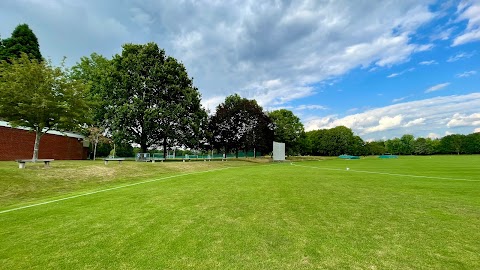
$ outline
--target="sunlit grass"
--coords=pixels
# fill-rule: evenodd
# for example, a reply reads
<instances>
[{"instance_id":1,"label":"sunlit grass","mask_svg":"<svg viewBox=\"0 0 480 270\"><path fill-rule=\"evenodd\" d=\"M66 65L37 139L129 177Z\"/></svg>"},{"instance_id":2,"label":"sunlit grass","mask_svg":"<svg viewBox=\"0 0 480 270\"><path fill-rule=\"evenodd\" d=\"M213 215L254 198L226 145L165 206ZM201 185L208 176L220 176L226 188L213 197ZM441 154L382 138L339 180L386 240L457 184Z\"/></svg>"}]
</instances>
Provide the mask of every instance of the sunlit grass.
<instances>
[{"instance_id":1,"label":"sunlit grass","mask_svg":"<svg viewBox=\"0 0 480 270\"><path fill-rule=\"evenodd\" d=\"M382 160L371 158L359 160L327 160L300 162L295 166L288 164L261 164L233 162L149 164L129 163L107 165L85 162L59 162L54 169L10 170L0 163L0 168L11 177L17 191L28 185L26 190L5 196L3 183L0 211L31 203L93 190L183 173L234 166L234 168L161 180L0 214L0 265L6 269L75 269L79 268L98 269L391 269L480 269L480 179L480 156L462 156L458 157L402 157L397 160ZM63 172L73 175L68 181L77 187L69 189L67 185L60 189L44 187L39 193L26 177L36 176L39 182L53 181L61 185ZM407 175L438 177L453 179L414 178ZM402 174L398 175L375 174L374 172ZM29 197L29 190L35 196Z\"/></svg>"}]
</instances>

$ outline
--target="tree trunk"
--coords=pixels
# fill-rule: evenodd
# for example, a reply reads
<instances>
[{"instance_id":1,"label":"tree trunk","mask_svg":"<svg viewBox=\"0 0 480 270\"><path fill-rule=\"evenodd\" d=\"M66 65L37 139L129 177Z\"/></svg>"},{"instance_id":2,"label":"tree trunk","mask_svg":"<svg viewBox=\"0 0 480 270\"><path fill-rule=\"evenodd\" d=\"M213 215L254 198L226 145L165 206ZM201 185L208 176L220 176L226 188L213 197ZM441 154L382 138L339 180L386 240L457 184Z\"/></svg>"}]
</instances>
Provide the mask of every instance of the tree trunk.
<instances>
[{"instance_id":1,"label":"tree trunk","mask_svg":"<svg viewBox=\"0 0 480 270\"><path fill-rule=\"evenodd\" d=\"M96 154L97 146L99 138L97 137L99 136L98 133L95 139L94 150L93 160L95 161L96 159Z\"/></svg>"},{"instance_id":2,"label":"tree trunk","mask_svg":"<svg viewBox=\"0 0 480 270\"><path fill-rule=\"evenodd\" d=\"M32 158L33 162L36 162L37 158L38 160L38 156L40 141L41 137L44 133L38 130L36 130L36 134L34 146L33 156Z\"/></svg>"},{"instance_id":3,"label":"tree trunk","mask_svg":"<svg viewBox=\"0 0 480 270\"><path fill-rule=\"evenodd\" d=\"M165 160L167 157L167 145L166 140L164 137L163 144L163 154Z\"/></svg>"}]
</instances>

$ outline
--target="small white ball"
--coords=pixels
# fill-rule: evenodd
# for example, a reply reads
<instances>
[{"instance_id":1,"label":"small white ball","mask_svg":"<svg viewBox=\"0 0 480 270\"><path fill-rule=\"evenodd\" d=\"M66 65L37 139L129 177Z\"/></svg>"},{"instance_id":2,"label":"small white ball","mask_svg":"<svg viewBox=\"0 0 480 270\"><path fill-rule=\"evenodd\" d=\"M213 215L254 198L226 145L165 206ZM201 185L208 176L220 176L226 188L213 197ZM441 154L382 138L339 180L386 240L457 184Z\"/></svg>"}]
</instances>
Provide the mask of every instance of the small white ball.
<instances>
[{"instance_id":1,"label":"small white ball","mask_svg":"<svg viewBox=\"0 0 480 270\"><path fill-rule=\"evenodd\" d=\"M348 171L350 168L347 167L346 170Z\"/></svg>"}]
</instances>

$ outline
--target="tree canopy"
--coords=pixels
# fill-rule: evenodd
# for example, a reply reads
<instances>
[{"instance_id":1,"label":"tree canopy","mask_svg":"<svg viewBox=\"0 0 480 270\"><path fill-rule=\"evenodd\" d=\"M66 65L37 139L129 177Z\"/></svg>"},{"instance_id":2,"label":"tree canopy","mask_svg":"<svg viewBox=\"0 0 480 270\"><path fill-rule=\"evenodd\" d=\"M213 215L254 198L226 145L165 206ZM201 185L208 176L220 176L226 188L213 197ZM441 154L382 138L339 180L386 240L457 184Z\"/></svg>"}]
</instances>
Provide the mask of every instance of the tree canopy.
<instances>
[{"instance_id":1,"label":"tree canopy","mask_svg":"<svg viewBox=\"0 0 480 270\"><path fill-rule=\"evenodd\" d=\"M3 60L0 65L0 118L10 122L14 126L21 126L28 127L36 133L36 139L34 148L33 159L37 160L40 140L41 136L50 129L61 130L74 130L87 121L85 112L88 108L85 98L87 87L80 81L71 78L69 69L61 67L53 67L50 62L31 59L24 52L19 59L12 58L10 64Z\"/></svg>"},{"instance_id":2,"label":"tree canopy","mask_svg":"<svg viewBox=\"0 0 480 270\"><path fill-rule=\"evenodd\" d=\"M272 121L274 125L274 140L276 141L285 143L286 149L286 153L289 155L298 154L300 151L299 146L301 137L304 132L304 127L300 120L292 111L285 109L281 109L273 111L268 114Z\"/></svg>"},{"instance_id":3,"label":"tree canopy","mask_svg":"<svg viewBox=\"0 0 480 270\"><path fill-rule=\"evenodd\" d=\"M12 33L11 37L1 40L0 49L0 60L5 60L10 61L11 58L20 58L22 53L25 53L29 58L34 59L41 61L43 60L42 56L40 52L38 40L36 36L27 24L21 24L16 27Z\"/></svg>"},{"instance_id":4,"label":"tree canopy","mask_svg":"<svg viewBox=\"0 0 480 270\"><path fill-rule=\"evenodd\" d=\"M268 152L271 150L273 139L273 125L270 118L263 111L262 107L258 105L255 100L249 100L245 98L241 98L238 94L226 97L225 102L218 105L215 113L210 119L210 128L212 136L212 144L218 149L223 149L226 153L231 150L235 150L237 154L240 149L248 150L248 149Z\"/></svg>"},{"instance_id":5,"label":"tree canopy","mask_svg":"<svg viewBox=\"0 0 480 270\"><path fill-rule=\"evenodd\" d=\"M107 81L111 72L111 61L103 56L93 52L89 57L82 57L76 65L72 67L72 77L82 81L89 86L89 90L87 94L87 98L90 104L89 113L92 119L93 125L99 127L103 127L106 125L105 118L107 107L109 102L105 98L109 89L109 82Z\"/></svg>"},{"instance_id":6,"label":"tree canopy","mask_svg":"<svg viewBox=\"0 0 480 270\"><path fill-rule=\"evenodd\" d=\"M114 139L125 142L138 143L145 153L151 146L163 146L165 153L168 146L179 145L192 146L197 145L202 133L201 125L205 123L206 113L200 104L200 96L198 89L194 87L192 79L188 77L185 67L174 58L166 56L165 52L154 43L149 43L144 45L129 44L123 45L122 55L115 55L112 61L112 68L106 81L108 85L104 97L108 102L107 107L107 117Z\"/></svg>"}]
</instances>

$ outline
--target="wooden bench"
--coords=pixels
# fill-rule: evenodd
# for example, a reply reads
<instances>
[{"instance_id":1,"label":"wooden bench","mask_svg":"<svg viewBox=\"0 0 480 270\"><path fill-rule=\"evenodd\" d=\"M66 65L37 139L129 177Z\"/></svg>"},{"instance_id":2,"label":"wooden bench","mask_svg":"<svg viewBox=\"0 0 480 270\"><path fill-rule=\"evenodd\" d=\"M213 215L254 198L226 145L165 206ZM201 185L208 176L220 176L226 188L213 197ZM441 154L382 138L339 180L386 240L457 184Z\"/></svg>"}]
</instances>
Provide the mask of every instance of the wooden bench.
<instances>
[{"instance_id":1,"label":"wooden bench","mask_svg":"<svg viewBox=\"0 0 480 270\"><path fill-rule=\"evenodd\" d=\"M50 162L54 161L54 159L38 159L34 161L33 159L20 159L15 161L18 162L19 166L20 169L24 169L27 162L44 162L44 167L47 168L49 167Z\"/></svg>"},{"instance_id":2,"label":"wooden bench","mask_svg":"<svg viewBox=\"0 0 480 270\"><path fill-rule=\"evenodd\" d=\"M123 160L124 162L125 158L105 158L104 161L105 165L109 164L108 163L108 161L118 161L120 165L121 162L122 163Z\"/></svg>"}]
</instances>

